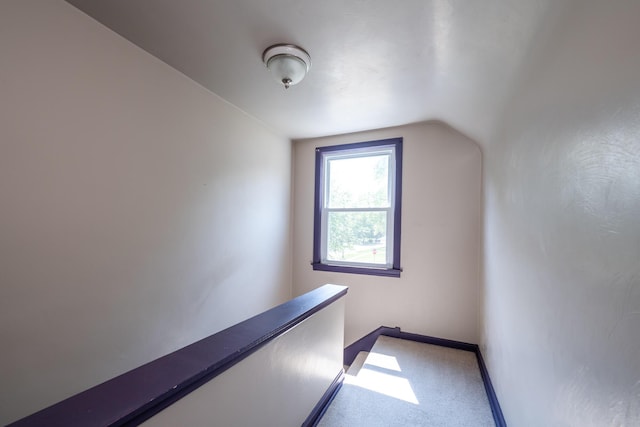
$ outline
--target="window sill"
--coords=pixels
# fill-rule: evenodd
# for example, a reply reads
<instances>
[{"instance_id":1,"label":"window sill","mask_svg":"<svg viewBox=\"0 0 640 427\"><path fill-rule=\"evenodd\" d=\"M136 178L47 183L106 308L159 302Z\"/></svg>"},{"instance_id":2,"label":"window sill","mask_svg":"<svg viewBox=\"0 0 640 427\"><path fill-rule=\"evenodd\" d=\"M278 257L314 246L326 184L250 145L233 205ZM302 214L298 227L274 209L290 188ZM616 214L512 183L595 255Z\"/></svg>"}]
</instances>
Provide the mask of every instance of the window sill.
<instances>
[{"instance_id":1,"label":"window sill","mask_svg":"<svg viewBox=\"0 0 640 427\"><path fill-rule=\"evenodd\" d=\"M401 269L393 269L357 267L316 263L312 263L313 270L337 272L342 273L358 274L391 277L395 277L399 278L402 271Z\"/></svg>"}]
</instances>

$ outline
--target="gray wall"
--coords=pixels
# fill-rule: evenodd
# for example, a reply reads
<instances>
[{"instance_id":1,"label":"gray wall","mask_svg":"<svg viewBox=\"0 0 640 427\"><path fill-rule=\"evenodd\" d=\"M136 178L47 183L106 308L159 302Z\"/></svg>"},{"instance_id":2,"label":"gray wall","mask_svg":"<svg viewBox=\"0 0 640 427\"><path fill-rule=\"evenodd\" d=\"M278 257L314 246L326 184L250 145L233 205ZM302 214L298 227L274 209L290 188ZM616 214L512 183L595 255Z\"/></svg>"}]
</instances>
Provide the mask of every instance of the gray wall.
<instances>
[{"instance_id":1,"label":"gray wall","mask_svg":"<svg viewBox=\"0 0 640 427\"><path fill-rule=\"evenodd\" d=\"M481 217L481 152L474 142L438 121L353 134L298 141L294 142L294 198L293 289L296 296L325 283L346 285L350 287L347 299L345 326L345 344L350 344L380 326L398 326L410 332L470 342L478 342L480 237ZM314 173L315 147L388 138L403 136L403 164L401 265L404 270L400 279L318 271L313 271L311 266L313 239Z\"/></svg>"},{"instance_id":2,"label":"gray wall","mask_svg":"<svg viewBox=\"0 0 640 427\"><path fill-rule=\"evenodd\" d=\"M0 424L6 423L208 335L290 298L290 195L291 141L270 131L240 111L62 1L46 0L35 1L5 0L0 3L0 269Z\"/></svg>"},{"instance_id":3,"label":"gray wall","mask_svg":"<svg viewBox=\"0 0 640 427\"><path fill-rule=\"evenodd\" d=\"M484 184L485 197L484 306L483 350L509 426L636 426L640 421L640 49L640 4L636 1L574 1L563 16L558 16L544 29L506 112L496 139L486 144Z\"/></svg>"}]
</instances>

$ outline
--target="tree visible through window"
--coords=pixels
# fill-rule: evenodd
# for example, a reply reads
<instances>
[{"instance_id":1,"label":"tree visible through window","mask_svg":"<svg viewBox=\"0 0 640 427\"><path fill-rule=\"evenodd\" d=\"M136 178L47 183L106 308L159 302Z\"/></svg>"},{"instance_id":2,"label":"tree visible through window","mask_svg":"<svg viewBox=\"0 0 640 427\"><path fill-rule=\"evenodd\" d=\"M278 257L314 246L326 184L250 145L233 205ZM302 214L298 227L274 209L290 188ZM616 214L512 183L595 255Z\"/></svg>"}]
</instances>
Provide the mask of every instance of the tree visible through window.
<instances>
[{"instance_id":1,"label":"tree visible through window","mask_svg":"<svg viewBox=\"0 0 640 427\"><path fill-rule=\"evenodd\" d=\"M386 140L317 148L316 153L316 205L314 231L314 269L381 275L400 276L400 227L402 138Z\"/></svg>"}]
</instances>

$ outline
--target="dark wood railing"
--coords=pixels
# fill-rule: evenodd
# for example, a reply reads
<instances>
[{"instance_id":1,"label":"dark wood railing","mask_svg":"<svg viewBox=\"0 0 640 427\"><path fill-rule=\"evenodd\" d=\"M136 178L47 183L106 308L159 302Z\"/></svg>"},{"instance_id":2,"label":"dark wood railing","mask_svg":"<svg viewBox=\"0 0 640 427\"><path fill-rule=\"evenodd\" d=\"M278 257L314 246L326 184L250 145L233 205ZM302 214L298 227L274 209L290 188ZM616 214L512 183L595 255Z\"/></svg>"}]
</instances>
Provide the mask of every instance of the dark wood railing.
<instances>
[{"instance_id":1,"label":"dark wood railing","mask_svg":"<svg viewBox=\"0 0 640 427\"><path fill-rule=\"evenodd\" d=\"M317 312L347 294L346 286L326 285L190 345L105 382L15 422L8 426L14 427L69 426L127 426L140 424L258 350L269 341L281 335Z\"/></svg>"}]
</instances>

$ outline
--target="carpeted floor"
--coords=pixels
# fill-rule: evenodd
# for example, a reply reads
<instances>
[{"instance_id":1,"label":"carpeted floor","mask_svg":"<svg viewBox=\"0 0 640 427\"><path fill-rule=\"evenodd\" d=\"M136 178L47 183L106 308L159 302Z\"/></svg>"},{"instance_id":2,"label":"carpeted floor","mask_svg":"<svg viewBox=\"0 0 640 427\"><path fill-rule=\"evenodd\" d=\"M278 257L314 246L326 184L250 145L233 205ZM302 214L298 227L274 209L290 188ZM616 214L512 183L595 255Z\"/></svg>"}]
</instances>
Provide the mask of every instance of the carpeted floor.
<instances>
[{"instance_id":1,"label":"carpeted floor","mask_svg":"<svg viewBox=\"0 0 640 427\"><path fill-rule=\"evenodd\" d=\"M368 427L413 426L466 426L479 427L495 425L478 366L475 353L389 337L380 336L369 354L361 353L348 370L343 386L329 407L318 425L322 427L349 427L364 426Z\"/></svg>"}]
</instances>

